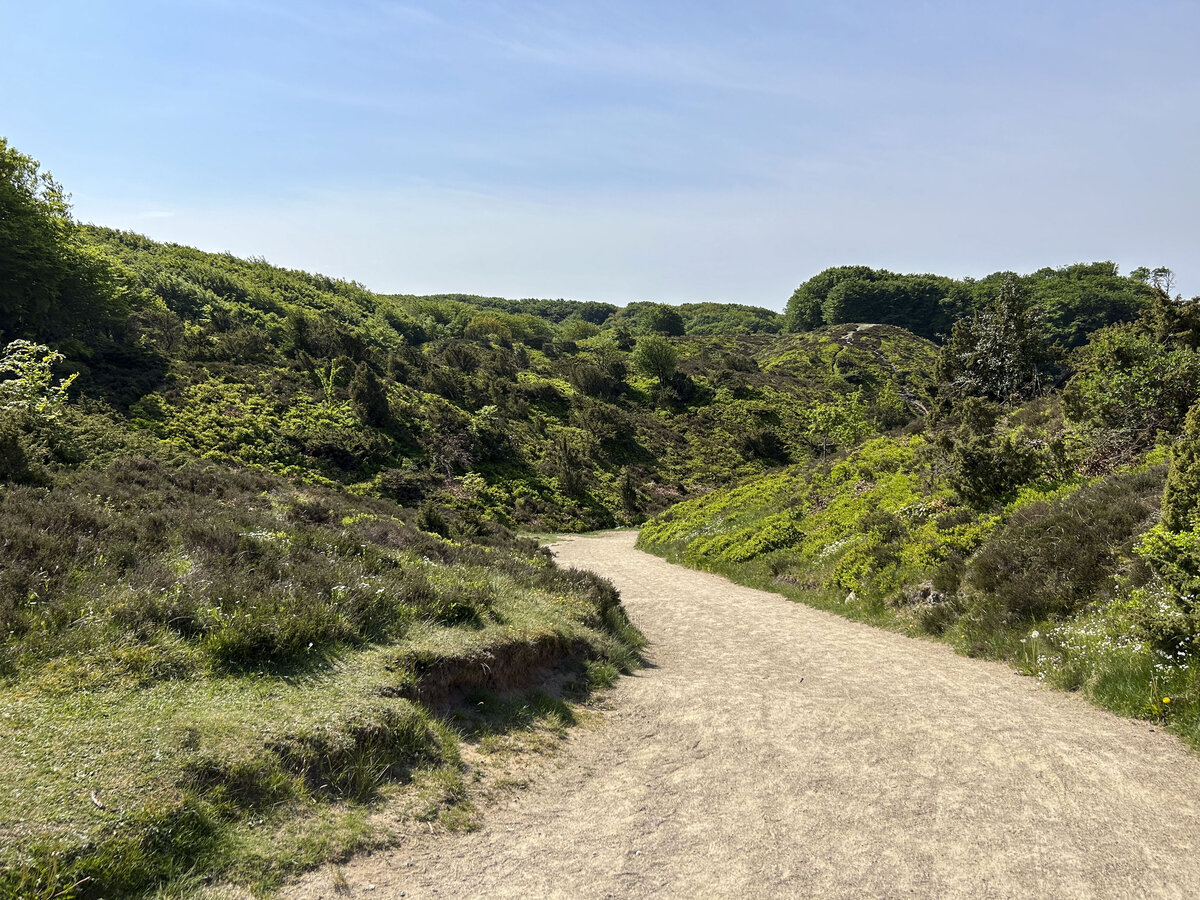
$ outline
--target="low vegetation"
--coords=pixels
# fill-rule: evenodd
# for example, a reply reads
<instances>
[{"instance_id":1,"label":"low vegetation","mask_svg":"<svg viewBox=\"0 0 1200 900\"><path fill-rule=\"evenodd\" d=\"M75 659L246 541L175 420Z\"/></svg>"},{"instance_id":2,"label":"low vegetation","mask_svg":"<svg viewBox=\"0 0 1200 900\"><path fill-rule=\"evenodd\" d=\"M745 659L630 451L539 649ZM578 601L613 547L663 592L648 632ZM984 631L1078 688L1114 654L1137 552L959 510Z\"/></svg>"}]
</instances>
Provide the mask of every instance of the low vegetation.
<instances>
[{"instance_id":1,"label":"low vegetation","mask_svg":"<svg viewBox=\"0 0 1200 900\"><path fill-rule=\"evenodd\" d=\"M7 782L0 803L1 886L8 895L77 886L77 896L121 896L200 870L268 887L292 869L367 840L363 806L399 781L436 778L447 787L427 815L451 809L462 793L456 734L434 714L438 704L467 689L533 689L540 670L564 665L584 687L589 667L629 670L640 642L610 586L589 576L562 571L533 543L499 527L468 527L448 511L441 520L448 538L423 529L420 511L207 462L148 441L120 447L124 433L99 417L65 410L25 435L29 444L45 429L53 429L52 458L40 460L41 483L8 486L0 495L0 751ZM61 469L53 455L108 430L113 445Z\"/></svg>"},{"instance_id":2,"label":"low vegetation","mask_svg":"<svg viewBox=\"0 0 1200 900\"><path fill-rule=\"evenodd\" d=\"M857 402L892 419L911 419L927 401L922 380L936 353L933 345L896 329L861 336L851 327L835 327L778 341L769 337L779 315L747 307L637 305L618 311L604 304L453 297L386 297L349 283L96 228L74 229L74 239L108 265L122 286L108 328L76 327L55 345L67 358L60 368L78 373L77 392L115 408L130 424L195 455L416 506L452 507L466 516L539 531L587 529L634 523L677 500L827 450L831 441L810 414L814 404ZM33 308L0 323L3 334L49 340Z\"/></svg>"}]
</instances>

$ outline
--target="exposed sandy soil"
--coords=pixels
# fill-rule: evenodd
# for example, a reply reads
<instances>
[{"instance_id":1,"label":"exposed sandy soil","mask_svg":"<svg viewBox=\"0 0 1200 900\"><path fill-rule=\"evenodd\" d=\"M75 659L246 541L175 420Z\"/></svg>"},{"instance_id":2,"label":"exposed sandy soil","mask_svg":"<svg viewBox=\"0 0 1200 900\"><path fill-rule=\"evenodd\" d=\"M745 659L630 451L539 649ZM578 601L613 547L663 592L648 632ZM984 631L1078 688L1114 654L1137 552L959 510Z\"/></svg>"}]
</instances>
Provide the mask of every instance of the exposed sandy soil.
<instances>
[{"instance_id":1,"label":"exposed sandy soil","mask_svg":"<svg viewBox=\"0 0 1200 900\"><path fill-rule=\"evenodd\" d=\"M633 532L567 539L554 549L563 563L593 570L615 581L632 616L651 639L651 667L619 682L600 727L575 729L557 763L546 765L529 788L487 811L477 833L412 836L394 851L354 860L343 869L353 897L1091 897L1200 897L1200 758L1159 728L1114 717L1073 696L1044 690L1005 666L961 658L942 646L884 632L661 561L633 549ZM294 897L341 897L327 870L285 892Z\"/></svg>"}]
</instances>

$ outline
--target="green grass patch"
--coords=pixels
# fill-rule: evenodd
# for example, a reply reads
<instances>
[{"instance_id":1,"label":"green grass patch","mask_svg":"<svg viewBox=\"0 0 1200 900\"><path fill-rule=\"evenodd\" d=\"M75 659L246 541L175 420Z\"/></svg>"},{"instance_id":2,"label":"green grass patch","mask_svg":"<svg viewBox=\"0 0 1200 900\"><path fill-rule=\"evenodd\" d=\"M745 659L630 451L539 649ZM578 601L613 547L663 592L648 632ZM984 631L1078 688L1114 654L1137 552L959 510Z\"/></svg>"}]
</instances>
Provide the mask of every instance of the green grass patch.
<instances>
[{"instance_id":1,"label":"green grass patch","mask_svg":"<svg viewBox=\"0 0 1200 900\"><path fill-rule=\"evenodd\" d=\"M368 809L396 785L418 783L424 798L421 814L467 821L458 729L427 705L455 700L490 671L503 688L528 684L545 666L574 665L581 685L634 665L640 641L611 585L589 574L559 570L535 542L492 527L456 539L422 531L418 511L212 464L117 458L103 470L78 469L51 486L0 488L0 520L5 528L0 570L0 767L6 775L0 801L0 894L90 898L183 889L199 877L224 877L262 891L278 885L288 874L377 840L366 826Z\"/></svg>"}]
</instances>

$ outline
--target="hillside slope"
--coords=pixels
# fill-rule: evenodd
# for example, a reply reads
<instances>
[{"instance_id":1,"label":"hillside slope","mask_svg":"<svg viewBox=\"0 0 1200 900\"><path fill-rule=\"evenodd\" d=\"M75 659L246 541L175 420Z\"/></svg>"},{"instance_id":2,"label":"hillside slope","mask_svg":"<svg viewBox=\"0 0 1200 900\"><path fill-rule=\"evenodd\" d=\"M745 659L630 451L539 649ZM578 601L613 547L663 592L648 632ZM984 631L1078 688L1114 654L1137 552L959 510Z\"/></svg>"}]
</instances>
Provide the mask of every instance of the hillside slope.
<instances>
[{"instance_id":1,"label":"hillside slope","mask_svg":"<svg viewBox=\"0 0 1200 900\"><path fill-rule=\"evenodd\" d=\"M206 267L188 256L192 281L145 257L112 253L70 218L61 188L0 139L0 634L0 895L16 897L90 898L186 892L219 874L265 891L292 872L388 837L366 821L373 806L404 788L418 818L470 826L460 742L540 727L561 728L570 707L542 693L551 680L576 701L636 665L640 640L609 583L558 568L539 546L491 520L430 503L419 510L344 485L361 448L418 446L380 403L378 382L339 383L317 396L301 374L273 366L289 309L328 307L328 335L366 342L375 308L360 289L241 262ZM263 283L238 280L230 272L243 265L263 274ZM472 695L470 710L452 719L447 704ZM373 413L382 416L377 431L361 424Z\"/></svg>"},{"instance_id":2,"label":"hillside slope","mask_svg":"<svg viewBox=\"0 0 1200 900\"><path fill-rule=\"evenodd\" d=\"M558 301L513 302L509 308L571 313L560 321L496 308L497 301L383 297L353 285L220 255L150 242L132 235L92 229L90 239L124 265L143 300L125 339L154 361L121 383L103 371L90 381L127 409L132 424L199 455L254 466L415 505L430 501L467 516L540 530L597 528L636 521L678 499L793 460L804 459L837 442L812 417L816 404L837 404L869 430L875 418L899 423L916 415L901 395L925 401L935 347L898 329L860 333L844 326L783 338L744 334L690 335L631 334L620 314L589 322L589 306Z\"/></svg>"},{"instance_id":3,"label":"hillside slope","mask_svg":"<svg viewBox=\"0 0 1200 900\"><path fill-rule=\"evenodd\" d=\"M416 526L413 514L391 503L205 461L120 431L102 417L64 408L46 422L22 421L24 448L44 449L24 484L0 485L0 763L6 777L0 805L0 892L7 896L137 896L165 882L185 884L219 873L266 889L294 870L381 838L365 826L366 810L411 780L424 785L419 816L464 818L460 732L528 727L527 693L541 689L551 669L578 696L635 664L640 641L609 584L558 569L536 545L496 525L453 542ZM442 706L449 699L515 690L514 724L494 710L449 728ZM69 467L54 457L70 451Z\"/></svg>"}]
</instances>

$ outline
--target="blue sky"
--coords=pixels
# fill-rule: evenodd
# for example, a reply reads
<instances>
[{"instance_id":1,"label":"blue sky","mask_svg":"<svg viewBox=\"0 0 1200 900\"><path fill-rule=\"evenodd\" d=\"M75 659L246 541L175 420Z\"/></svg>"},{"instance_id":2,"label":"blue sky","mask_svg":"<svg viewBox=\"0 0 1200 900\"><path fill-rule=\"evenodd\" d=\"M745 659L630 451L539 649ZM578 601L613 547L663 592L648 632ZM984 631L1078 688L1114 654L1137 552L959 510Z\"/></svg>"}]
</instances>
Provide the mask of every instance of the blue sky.
<instances>
[{"instance_id":1,"label":"blue sky","mask_svg":"<svg viewBox=\"0 0 1200 900\"><path fill-rule=\"evenodd\" d=\"M72 193L78 218L171 240L349 278L386 292L460 292L606 300L731 300L780 308L797 283L828 266L853 263L962 276L1098 259L1175 269L1183 292L1199 294L1200 4L1193 2L623 2L311 2L307 0L44 0L7 6L1 59L0 134L44 164Z\"/></svg>"}]
</instances>

